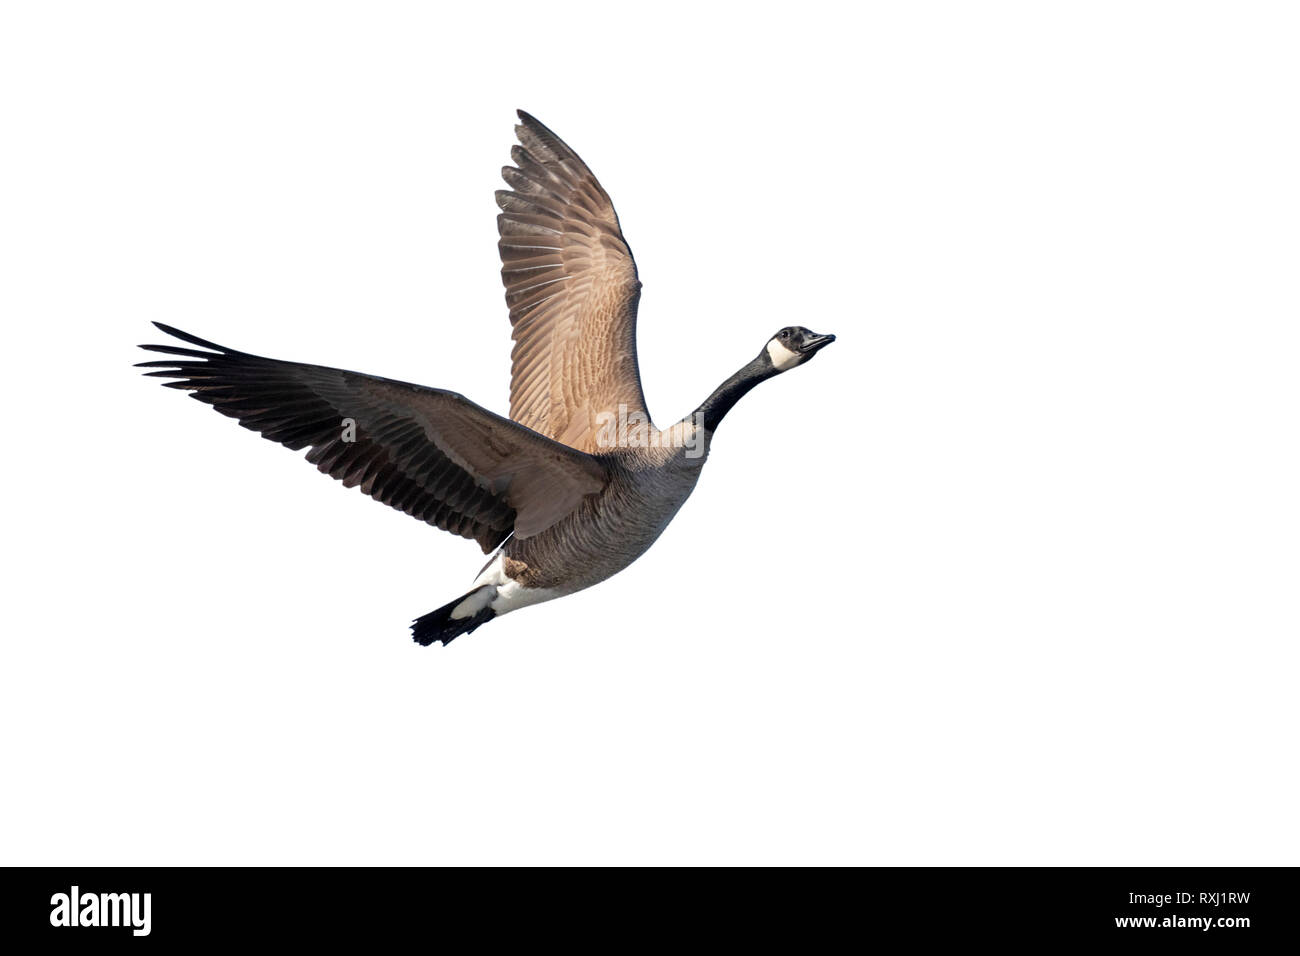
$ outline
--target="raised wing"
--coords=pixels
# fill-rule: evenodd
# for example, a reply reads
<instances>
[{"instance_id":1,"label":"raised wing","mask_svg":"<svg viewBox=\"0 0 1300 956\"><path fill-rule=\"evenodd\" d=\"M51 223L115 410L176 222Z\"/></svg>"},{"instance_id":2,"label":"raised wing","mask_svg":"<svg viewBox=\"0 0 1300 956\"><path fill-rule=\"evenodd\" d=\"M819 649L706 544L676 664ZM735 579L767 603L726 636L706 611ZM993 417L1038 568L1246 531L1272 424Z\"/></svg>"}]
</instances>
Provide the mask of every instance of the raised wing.
<instances>
[{"instance_id":1,"label":"raised wing","mask_svg":"<svg viewBox=\"0 0 1300 956\"><path fill-rule=\"evenodd\" d=\"M577 154L535 118L520 110L519 145L511 148L515 167L504 167L502 176L513 189L498 191L501 268L513 330L511 419L567 445L589 453L596 453L597 415L625 408L628 416L647 416L639 377L635 332L640 285L633 257L621 233L618 218L607 194Z\"/></svg>"},{"instance_id":2,"label":"raised wing","mask_svg":"<svg viewBox=\"0 0 1300 956\"><path fill-rule=\"evenodd\" d=\"M154 376L177 379L164 385L180 389L267 438L297 450L310 446L306 459L336 479L429 524L478 542L486 554L513 532L521 538L537 534L575 509L585 496L601 491L609 477L600 461L481 408L459 394L333 368L268 359L219 346L157 322L160 330L208 351L160 345L141 346L175 358L141 363Z\"/></svg>"}]
</instances>

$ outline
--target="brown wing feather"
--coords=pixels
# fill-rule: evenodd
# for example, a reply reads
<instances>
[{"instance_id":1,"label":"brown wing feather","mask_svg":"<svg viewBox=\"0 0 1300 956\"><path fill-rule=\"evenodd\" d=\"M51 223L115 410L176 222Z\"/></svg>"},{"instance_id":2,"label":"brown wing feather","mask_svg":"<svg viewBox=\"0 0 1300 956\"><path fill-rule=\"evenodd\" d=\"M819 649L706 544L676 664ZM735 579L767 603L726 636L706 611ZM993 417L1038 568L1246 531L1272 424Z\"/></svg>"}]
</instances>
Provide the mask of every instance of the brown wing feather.
<instances>
[{"instance_id":1,"label":"brown wing feather","mask_svg":"<svg viewBox=\"0 0 1300 956\"><path fill-rule=\"evenodd\" d=\"M524 538L542 531L573 510L585 496L602 490L608 476L598 460L485 410L455 393L333 368L273 360L225 348L156 322L164 332L209 351L154 345L141 347L176 357L142 364L154 376L177 379L164 385L181 389L267 438L297 450L310 446L306 459L336 479L429 524L478 542L486 554L512 533ZM355 423L350 436L345 430L345 418Z\"/></svg>"},{"instance_id":2,"label":"brown wing feather","mask_svg":"<svg viewBox=\"0 0 1300 956\"><path fill-rule=\"evenodd\" d=\"M581 451L596 453L596 415L626 407L628 413L647 416L637 366L635 330L641 283L610 198L578 155L536 119L520 110L516 132L521 144L511 150L516 167L505 167L501 174L512 190L497 191L502 275L516 344L512 352L511 419Z\"/></svg>"}]
</instances>

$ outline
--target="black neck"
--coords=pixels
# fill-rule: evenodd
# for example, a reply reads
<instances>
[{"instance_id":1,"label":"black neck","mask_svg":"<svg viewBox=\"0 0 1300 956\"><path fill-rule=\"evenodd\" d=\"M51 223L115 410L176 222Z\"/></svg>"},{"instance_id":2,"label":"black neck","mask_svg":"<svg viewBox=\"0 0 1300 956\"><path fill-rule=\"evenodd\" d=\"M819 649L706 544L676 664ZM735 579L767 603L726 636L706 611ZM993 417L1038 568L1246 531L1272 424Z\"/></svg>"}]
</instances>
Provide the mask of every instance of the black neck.
<instances>
[{"instance_id":1,"label":"black neck","mask_svg":"<svg viewBox=\"0 0 1300 956\"><path fill-rule=\"evenodd\" d=\"M696 411L696 422L702 415L704 428L712 432L738 400L760 382L775 375L777 371L765 353L761 354L720 385Z\"/></svg>"}]
</instances>

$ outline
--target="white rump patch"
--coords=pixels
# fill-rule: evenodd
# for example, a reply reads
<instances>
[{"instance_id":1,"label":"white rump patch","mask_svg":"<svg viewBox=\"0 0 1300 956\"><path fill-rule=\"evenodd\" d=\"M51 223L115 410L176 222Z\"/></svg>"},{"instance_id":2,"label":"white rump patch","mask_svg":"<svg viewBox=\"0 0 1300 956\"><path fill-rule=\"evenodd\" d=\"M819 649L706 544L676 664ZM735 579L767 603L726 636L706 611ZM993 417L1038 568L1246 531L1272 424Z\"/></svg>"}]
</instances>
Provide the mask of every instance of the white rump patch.
<instances>
[{"instance_id":1,"label":"white rump patch","mask_svg":"<svg viewBox=\"0 0 1300 956\"><path fill-rule=\"evenodd\" d=\"M458 620L472 617L482 611L495 596L495 589L481 588L473 591L452 610L450 618Z\"/></svg>"},{"instance_id":2,"label":"white rump patch","mask_svg":"<svg viewBox=\"0 0 1300 956\"><path fill-rule=\"evenodd\" d=\"M555 589L533 588L524 587L512 580L508 580L497 589L496 596L490 606L499 615L530 605L547 601L561 596L561 592Z\"/></svg>"},{"instance_id":3,"label":"white rump patch","mask_svg":"<svg viewBox=\"0 0 1300 956\"><path fill-rule=\"evenodd\" d=\"M504 555L499 551L475 581L469 594L453 609L451 616L454 620L471 617L489 606L499 615L533 604L540 603L561 596L559 590L524 587L506 575L504 568Z\"/></svg>"},{"instance_id":4,"label":"white rump patch","mask_svg":"<svg viewBox=\"0 0 1300 956\"><path fill-rule=\"evenodd\" d=\"M785 347L776 339L771 339L767 346L768 355L776 369L783 371L802 362L803 356Z\"/></svg>"}]
</instances>

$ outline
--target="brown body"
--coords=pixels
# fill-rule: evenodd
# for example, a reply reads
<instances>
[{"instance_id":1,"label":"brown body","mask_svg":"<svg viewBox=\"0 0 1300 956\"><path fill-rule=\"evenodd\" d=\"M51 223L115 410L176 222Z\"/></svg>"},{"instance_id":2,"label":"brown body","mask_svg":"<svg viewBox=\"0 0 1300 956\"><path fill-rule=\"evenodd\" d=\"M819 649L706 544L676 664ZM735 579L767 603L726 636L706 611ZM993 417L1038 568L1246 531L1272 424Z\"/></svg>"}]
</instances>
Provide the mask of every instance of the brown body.
<instances>
[{"instance_id":1,"label":"brown body","mask_svg":"<svg viewBox=\"0 0 1300 956\"><path fill-rule=\"evenodd\" d=\"M527 588L541 588L567 594L589 587L628 567L656 541L694 489L706 457L688 457L682 449L667 453L654 449L626 449L599 456L609 469L610 481L602 492L584 499L577 509L541 534L526 538L511 538L503 548L507 575Z\"/></svg>"}]
</instances>

